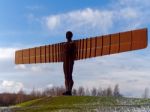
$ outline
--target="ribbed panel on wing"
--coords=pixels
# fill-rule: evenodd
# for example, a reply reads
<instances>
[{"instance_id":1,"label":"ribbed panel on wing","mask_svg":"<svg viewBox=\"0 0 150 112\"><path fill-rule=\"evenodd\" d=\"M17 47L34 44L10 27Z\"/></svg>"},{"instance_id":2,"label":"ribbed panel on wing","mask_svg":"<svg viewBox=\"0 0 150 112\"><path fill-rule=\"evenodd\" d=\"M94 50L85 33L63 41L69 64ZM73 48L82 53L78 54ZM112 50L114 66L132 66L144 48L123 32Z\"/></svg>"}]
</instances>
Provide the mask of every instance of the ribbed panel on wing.
<instances>
[{"instance_id":1,"label":"ribbed panel on wing","mask_svg":"<svg viewBox=\"0 0 150 112\"><path fill-rule=\"evenodd\" d=\"M19 50L15 52L15 63L18 64L28 64L43 63L57 62L61 62L63 60L62 56L63 54L62 49L63 51L63 44L61 43L57 43L59 44L47 45L38 47L27 49Z\"/></svg>"}]
</instances>

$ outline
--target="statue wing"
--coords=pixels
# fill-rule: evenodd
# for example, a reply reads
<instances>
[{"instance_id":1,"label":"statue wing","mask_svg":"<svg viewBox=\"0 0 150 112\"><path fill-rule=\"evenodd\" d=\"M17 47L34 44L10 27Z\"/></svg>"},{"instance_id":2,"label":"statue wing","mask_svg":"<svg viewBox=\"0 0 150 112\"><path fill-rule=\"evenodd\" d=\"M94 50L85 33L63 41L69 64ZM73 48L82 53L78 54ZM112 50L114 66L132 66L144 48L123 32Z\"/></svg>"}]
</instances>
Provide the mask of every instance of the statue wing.
<instances>
[{"instance_id":1,"label":"statue wing","mask_svg":"<svg viewBox=\"0 0 150 112\"><path fill-rule=\"evenodd\" d=\"M147 29L145 28L141 29L135 30L123 32L112 34L105 35L101 36L93 37L85 39L75 40L75 43L77 47L76 54L76 60L84 59L89 58L100 56L108 55L118 53L135 50L146 48L148 43L148 38Z\"/></svg>"},{"instance_id":2,"label":"statue wing","mask_svg":"<svg viewBox=\"0 0 150 112\"><path fill-rule=\"evenodd\" d=\"M148 38L147 29L145 28L141 29L135 30L130 31L117 33L113 34L106 35L94 37L84 39L74 40L73 42L75 45L75 60L78 60L90 58L100 56L108 55L118 53L135 50L146 48L148 43ZM18 64L25 64L44 63L57 62L61 62L63 61L63 57L64 49L63 51L64 46L64 42L60 43L54 44L51 45L48 45L32 48L27 49L19 50L15 52L15 63Z\"/></svg>"}]
</instances>

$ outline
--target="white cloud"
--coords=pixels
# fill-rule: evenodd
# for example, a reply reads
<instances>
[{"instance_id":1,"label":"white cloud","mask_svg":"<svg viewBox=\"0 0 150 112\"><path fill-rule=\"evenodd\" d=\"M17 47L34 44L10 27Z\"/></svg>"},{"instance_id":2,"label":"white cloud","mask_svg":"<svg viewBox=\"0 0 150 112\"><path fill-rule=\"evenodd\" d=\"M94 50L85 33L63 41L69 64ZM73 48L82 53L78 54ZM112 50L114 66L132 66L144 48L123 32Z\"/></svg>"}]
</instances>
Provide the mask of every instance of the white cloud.
<instances>
[{"instance_id":1,"label":"white cloud","mask_svg":"<svg viewBox=\"0 0 150 112\"><path fill-rule=\"evenodd\" d=\"M106 27L108 30L110 26L111 28L112 24L112 18L113 16L111 11L101 11L96 9L86 8L87 9L74 11L68 13L64 15L66 17L64 17L69 23L68 22L69 27L72 26L70 27L78 28L82 28L82 27L86 29L87 28L88 30L90 26L91 30L93 28L97 28L102 30L105 31ZM70 22L70 25L69 24ZM101 27L102 26L104 27Z\"/></svg>"},{"instance_id":2,"label":"white cloud","mask_svg":"<svg viewBox=\"0 0 150 112\"><path fill-rule=\"evenodd\" d=\"M0 60L6 59L10 59L14 58L15 53L16 49L17 48L0 48Z\"/></svg>"},{"instance_id":3,"label":"white cloud","mask_svg":"<svg viewBox=\"0 0 150 112\"><path fill-rule=\"evenodd\" d=\"M58 27L59 27L60 23L60 17L58 16L50 16L46 18L46 23L49 29L52 30Z\"/></svg>"},{"instance_id":4,"label":"white cloud","mask_svg":"<svg viewBox=\"0 0 150 112\"><path fill-rule=\"evenodd\" d=\"M48 83L47 88L52 88L53 86L53 84L49 84Z\"/></svg>"},{"instance_id":5,"label":"white cloud","mask_svg":"<svg viewBox=\"0 0 150 112\"><path fill-rule=\"evenodd\" d=\"M139 12L136 10L130 7L126 8L124 8L120 11L120 15L126 20L131 19L137 19L139 16ZM116 13L116 15L117 15L117 14Z\"/></svg>"},{"instance_id":6,"label":"white cloud","mask_svg":"<svg viewBox=\"0 0 150 112\"><path fill-rule=\"evenodd\" d=\"M117 0L116 2L112 2L109 7L101 9L91 8L90 7L88 8L77 10L72 11L64 13L55 14L46 16L42 20L49 30L50 31L54 33L59 34L68 30L72 30L74 33L81 34L87 34L87 36L91 36L98 35L115 32L123 31L141 27L146 26L149 22L148 18L150 17L149 11L148 10L150 5L149 1L145 0L144 1L136 0L130 1L132 0ZM146 5L146 9L145 7Z\"/></svg>"},{"instance_id":7,"label":"white cloud","mask_svg":"<svg viewBox=\"0 0 150 112\"><path fill-rule=\"evenodd\" d=\"M18 65L16 65L15 68L17 70L26 70L26 66L22 64Z\"/></svg>"},{"instance_id":8,"label":"white cloud","mask_svg":"<svg viewBox=\"0 0 150 112\"><path fill-rule=\"evenodd\" d=\"M46 22L44 22L50 31L60 30L64 31L65 30L73 30L78 31L82 29L85 32L90 30L94 31L96 28L98 31L105 32L112 26L113 12L111 11L101 11L96 9L86 8L87 9L72 11L73 12L64 13L56 15L51 15L47 17L44 18L46 19L42 19Z\"/></svg>"},{"instance_id":9,"label":"white cloud","mask_svg":"<svg viewBox=\"0 0 150 112\"><path fill-rule=\"evenodd\" d=\"M2 91L5 92L17 92L22 89L23 89L24 85L20 82L10 81L11 80L7 81L9 80L3 80L0 85L0 89L2 93Z\"/></svg>"},{"instance_id":10,"label":"white cloud","mask_svg":"<svg viewBox=\"0 0 150 112\"><path fill-rule=\"evenodd\" d=\"M40 66L31 66L31 71L36 72L41 72L42 71L42 67Z\"/></svg>"}]
</instances>

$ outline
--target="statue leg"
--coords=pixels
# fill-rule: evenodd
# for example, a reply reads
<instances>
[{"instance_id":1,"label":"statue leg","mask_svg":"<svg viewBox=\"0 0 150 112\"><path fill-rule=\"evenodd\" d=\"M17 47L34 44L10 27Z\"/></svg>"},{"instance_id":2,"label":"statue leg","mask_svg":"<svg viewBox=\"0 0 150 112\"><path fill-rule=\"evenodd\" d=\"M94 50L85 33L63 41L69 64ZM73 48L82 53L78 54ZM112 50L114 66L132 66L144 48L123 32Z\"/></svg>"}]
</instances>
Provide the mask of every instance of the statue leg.
<instances>
[{"instance_id":1,"label":"statue leg","mask_svg":"<svg viewBox=\"0 0 150 112\"><path fill-rule=\"evenodd\" d=\"M65 80L66 92L62 94L65 95L72 95L72 88L74 83L72 77L73 67L74 63L70 62L66 63L63 63L64 74L65 76Z\"/></svg>"},{"instance_id":2,"label":"statue leg","mask_svg":"<svg viewBox=\"0 0 150 112\"><path fill-rule=\"evenodd\" d=\"M68 68L66 63L63 63L63 67L65 79L65 83L66 91L69 91L69 85L68 76L68 72L67 68Z\"/></svg>"},{"instance_id":3,"label":"statue leg","mask_svg":"<svg viewBox=\"0 0 150 112\"><path fill-rule=\"evenodd\" d=\"M69 68L69 90L71 93L73 86L74 82L72 77L73 67L74 63L72 62L71 61Z\"/></svg>"}]
</instances>

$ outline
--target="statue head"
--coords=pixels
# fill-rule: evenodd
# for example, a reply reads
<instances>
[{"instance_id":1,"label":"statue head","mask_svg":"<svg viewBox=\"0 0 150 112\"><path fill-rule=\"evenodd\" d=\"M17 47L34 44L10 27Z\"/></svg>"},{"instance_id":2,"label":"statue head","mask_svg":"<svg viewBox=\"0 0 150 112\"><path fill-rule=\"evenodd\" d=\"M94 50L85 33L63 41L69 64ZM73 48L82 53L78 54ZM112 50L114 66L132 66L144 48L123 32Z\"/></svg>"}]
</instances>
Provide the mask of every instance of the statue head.
<instances>
[{"instance_id":1,"label":"statue head","mask_svg":"<svg viewBox=\"0 0 150 112\"><path fill-rule=\"evenodd\" d=\"M71 31L67 31L66 33L66 37L67 41L71 41L73 36L73 33Z\"/></svg>"}]
</instances>

